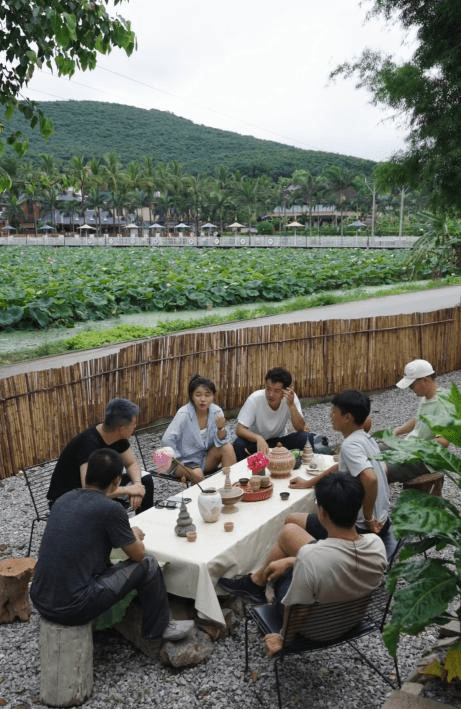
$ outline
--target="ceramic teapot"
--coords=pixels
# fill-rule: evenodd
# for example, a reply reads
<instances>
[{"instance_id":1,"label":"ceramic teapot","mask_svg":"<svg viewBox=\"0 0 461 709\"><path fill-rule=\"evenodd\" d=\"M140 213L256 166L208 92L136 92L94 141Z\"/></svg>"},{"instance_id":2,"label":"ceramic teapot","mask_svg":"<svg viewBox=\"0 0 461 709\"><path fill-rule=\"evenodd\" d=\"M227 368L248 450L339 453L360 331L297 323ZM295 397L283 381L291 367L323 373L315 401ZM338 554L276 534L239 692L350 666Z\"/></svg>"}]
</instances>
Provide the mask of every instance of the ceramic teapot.
<instances>
[{"instance_id":1,"label":"ceramic teapot","mask_svg":"<svg viewBox=\"0 0 461 709\"><path fill-rule=\"evenodd\" d=\"M271 473L271 477L278 478L284 478L290 476L295 464L295 458L291 451L286 448L279 442L275 447L270 450L267 454L269 461L267 467Z\"/></svg>"}]
</instances>

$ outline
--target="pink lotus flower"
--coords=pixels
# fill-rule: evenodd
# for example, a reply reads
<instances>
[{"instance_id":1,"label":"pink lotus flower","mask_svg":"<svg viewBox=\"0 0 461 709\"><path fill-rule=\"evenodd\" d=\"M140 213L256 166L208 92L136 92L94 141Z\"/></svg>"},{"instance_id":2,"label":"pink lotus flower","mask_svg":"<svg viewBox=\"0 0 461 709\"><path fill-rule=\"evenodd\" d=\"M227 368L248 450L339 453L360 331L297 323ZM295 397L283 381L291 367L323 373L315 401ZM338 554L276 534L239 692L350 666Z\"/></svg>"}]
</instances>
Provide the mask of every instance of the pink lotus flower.
<instances>
[{"instance_id":1,"label":"pink lotus flower","mask_svg":"<svg viewBox=\"0 0 461 709\"><path fill-rule=\"evenodd\" d=\"M248 457L247 460L248 466L251 470L253 474L258 474L269 464L269 460L267 456L261 451Z\"/></svg>"}]
</instances>

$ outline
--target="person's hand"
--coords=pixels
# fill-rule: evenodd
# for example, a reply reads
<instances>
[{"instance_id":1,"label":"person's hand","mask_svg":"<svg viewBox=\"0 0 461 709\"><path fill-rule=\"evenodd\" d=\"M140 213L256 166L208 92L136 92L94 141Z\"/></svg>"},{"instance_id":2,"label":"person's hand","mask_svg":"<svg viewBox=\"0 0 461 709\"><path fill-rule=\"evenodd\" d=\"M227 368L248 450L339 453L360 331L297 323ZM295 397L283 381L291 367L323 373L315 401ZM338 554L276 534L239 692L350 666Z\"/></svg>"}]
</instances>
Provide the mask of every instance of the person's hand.
<instances>
[{"instance_id":1,"label":"person's hand","mask_svg":"<svg viewBox=\"0 0 461 709\"><path fill-rule=\"evenodd\" d=\"M284 391L284 397L287 401L287 405L290 406L294 404L294 400L295 394L294 390L289 387L287 387Z\"/></svg>"},{"instance_id":2,"label":"person's hand","mask_svg":"<svg viewBox=\"0 0 461 709\"><path fill-rule=\"evenodd\" d=\"M125 487L124 489L130 497L139 497L143 498L145 494L145 488L143 484L139 482L133 483Z\"/></svg>"},{"instance_id":3,"label":"person's hand","mask_svg":"<svg viewBox=\"0 0 461 709\"><path fill-rule=\"evenodd\" d=\"M376 534L379 534L384 525L380 523L374 518L373 518L369 520L365 520L367 526L370 531Z\"/></svg>"},{"instance_id":4,"label":"person's hand","mask_svg":"<svg viewBox=\"0 0 461 709\"><path fill-rule=\"evenodd\" d=\"M306 480L298 476L299 477L292 478L289 483L290 488L298 489L302 489L306 488L307 489L313 487L315 483L315 478L310 480Z\"/></svg>"},{"instance_id":5,"label":"person's hand","mask_svg":"<svg viewBox=\"0 0 461 709\"><path fill-rule=\"evenodd\" d=\"M281 634L277 633L271 633L264 636L263 641L266 653L269 658L271 658L281 650L283 646L283 638Z\"/></svg>"},{"instance_id":6,"label":"person's hand","mask_svg":"<svg viewBox=\"0 0 461 709\"><path fill-rule=\"evenodd\" d=\"M224 416L222 415L217 415L215 420L218 431L219 429L223 429L226 425L226 420Z\"/></svg>"},{"instance_id":7,"label":"person's hand","mask_svg":"<svg viewBox=\"0 0 461 709\"><path fill-rule=\"evenodd\" d=\"M202 470L200 467L196 467L190 470L190 476L194 483L200 482L204 479L204 475Z\"/></svg>"},{"instance_id":8,"label":"person's hand","mask_svg":"<svg viewBox=\"0 0 461 709\"><path fill-rule=\"evenodd\" d=\"M269 450L269 447L266 440L261 436L258 435L257 438L256 442L257 448L257 452L261 451L266 454Z\"/></svg>"},{"instance_id":9,"label":"person's hand","mask_svg":"<svg viewBox=\"0 0 461 709\"><path fill-rule=\"evenodd\" d=\"M289 558L283 558L271 562L265 567L264 575L266 582L273 582L284 574L286 570L293 566L292 560Z\"/></svg>"},{"instance_id":10,"label":"person's hand","mask_svg":"<svg viewBox=\"0 0 461 709\"><path fill-rule=\"evenodd\" d=\"M145 537L145 533L138 527L132 527L132 530L134 534L136 541L143 541L143 540Z\"/></svg>"}]
</instances>

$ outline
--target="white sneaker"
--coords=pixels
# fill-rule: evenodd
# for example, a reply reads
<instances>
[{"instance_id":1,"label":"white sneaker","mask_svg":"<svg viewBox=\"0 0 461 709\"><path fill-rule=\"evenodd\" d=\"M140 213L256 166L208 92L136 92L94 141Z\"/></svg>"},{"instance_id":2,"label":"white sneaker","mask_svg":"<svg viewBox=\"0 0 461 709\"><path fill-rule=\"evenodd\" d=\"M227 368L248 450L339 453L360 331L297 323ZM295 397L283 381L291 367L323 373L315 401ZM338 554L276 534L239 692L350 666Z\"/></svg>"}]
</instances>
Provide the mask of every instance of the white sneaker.
<instances>
[{"instance_id":1,"label":"white sneaker","mask_svg":"<svg viewBox=\"0 0 461 709\"><path fill-rule=\"evenodd\" d=\"M194 626L194 620L176 620L172 619L169 623L162 635L163 640L175 642L184 639L192 630Z\"/></svg>"}]
</instances>

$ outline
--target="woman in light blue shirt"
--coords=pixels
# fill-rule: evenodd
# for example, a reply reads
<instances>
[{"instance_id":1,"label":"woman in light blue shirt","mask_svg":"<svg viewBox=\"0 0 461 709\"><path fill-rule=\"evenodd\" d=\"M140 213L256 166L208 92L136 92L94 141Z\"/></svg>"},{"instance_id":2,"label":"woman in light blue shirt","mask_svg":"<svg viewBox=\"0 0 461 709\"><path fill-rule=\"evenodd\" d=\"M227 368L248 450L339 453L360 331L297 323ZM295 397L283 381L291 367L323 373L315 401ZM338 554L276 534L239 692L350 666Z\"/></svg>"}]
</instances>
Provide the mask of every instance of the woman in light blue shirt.
<instances>
[{"instance_id":1,"label":"woman in light blue shirt","mask_svg":"<svg viewBox=\"0 0 461 709\"><path fill-rule=\"evenodd\" d=\"M226 428L226 421L222 410L214 401L216 390L215 384L211 380L199 375L194 375L189 382L189 402L179 409L167 429L162 439L162 445L171 447L175 453L175 458L192 469L195 482L202 480L205 475L215 472L220 463L224 467L230 466L236 462L235 452L230 442L231 438Z\"/></svg>"}]
</instances>

